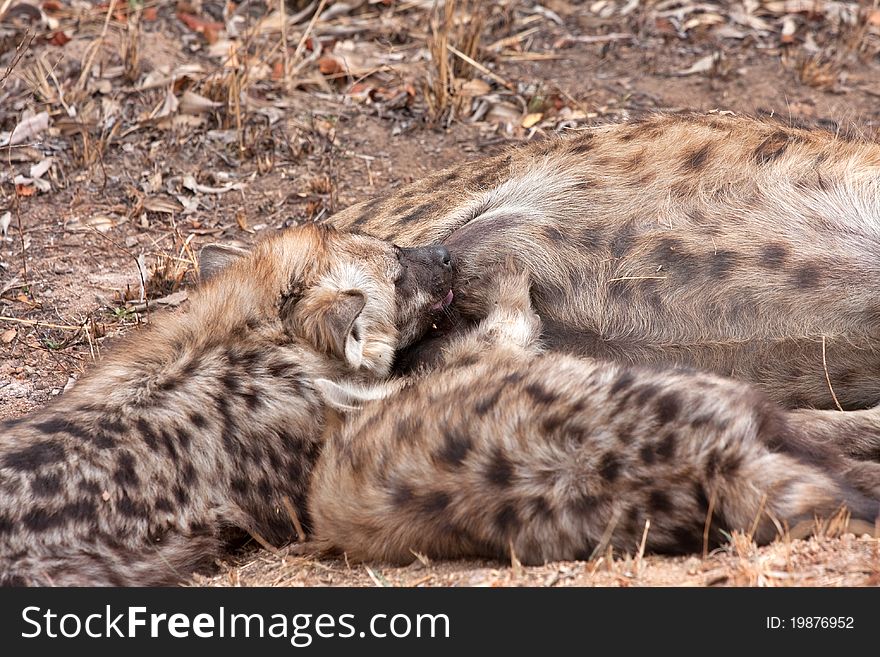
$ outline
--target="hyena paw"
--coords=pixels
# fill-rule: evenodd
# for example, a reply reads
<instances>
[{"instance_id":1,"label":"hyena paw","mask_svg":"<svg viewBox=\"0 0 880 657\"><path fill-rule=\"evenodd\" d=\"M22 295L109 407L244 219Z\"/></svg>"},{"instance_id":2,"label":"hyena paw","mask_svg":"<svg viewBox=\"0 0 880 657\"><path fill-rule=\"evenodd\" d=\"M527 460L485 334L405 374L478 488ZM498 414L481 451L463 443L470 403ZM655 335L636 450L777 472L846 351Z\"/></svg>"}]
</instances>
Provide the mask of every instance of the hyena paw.
<instances>
[{"instance_id":1,"label":"hyena paw","mask_svg":"<svg viewBox=\"0 0 880 657\"><path fill-rule=\"evenodd\" d=\"M501 262L493 266L487 273L488 279L492 281L492 293L490 300L493 310L498 310L528 314L534 314L530 296L530 274L524 264L512 256L508 256Z\"/></svg>"},{"instance_id":2,"label":"hyena paw","mask_svg":"<svg viewBox=\"0 0 880 657\"><path fill-rule=\"evenodd\" d=\"M487 273L494 286L491 310L485 325L495 337L501 341L511 343L527 349L534 347L541 330L541 321L532 307L530 295L530 275L525 266L513 257L508 257Z\"/></svg>"}]
</instances>

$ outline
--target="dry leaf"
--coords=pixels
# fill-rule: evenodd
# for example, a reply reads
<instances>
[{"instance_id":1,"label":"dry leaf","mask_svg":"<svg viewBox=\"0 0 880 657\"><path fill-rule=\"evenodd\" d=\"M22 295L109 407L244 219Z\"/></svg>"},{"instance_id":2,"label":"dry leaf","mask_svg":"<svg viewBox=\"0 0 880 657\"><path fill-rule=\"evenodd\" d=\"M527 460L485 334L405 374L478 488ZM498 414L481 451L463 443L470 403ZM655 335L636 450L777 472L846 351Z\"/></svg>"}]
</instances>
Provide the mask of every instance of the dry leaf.
<instances>
[{"instance_id":1,"label":"dry leaf","mask_svg":"<svg viewBox=\"0 0 880 657\"><path fill-rule=\"evenodd\" d=\"M35 187L22 184L16 184L15 187L17 195L21 197L28 197L33 196L36 192Z\"/></svg>"},{"instance_id":2,"label":"dry leaf","mask_svg":"<svg viewBox=\"0 0 880 657\"><path fill-rule=\"evenodd\" d=\"M235 218L237 223L239 227L242 231L248 231L249 228L246 214L243 209L239 209L236 213Z\"/></svg>"},{"instance_id":3,"label":"dry leaf","mask_svg":"<svg viewBox=\"0 0 880 657\"><path fill-rule=\"evenodd\" d=\"M49 125L49 113L44 111L28 118L22 120L13 130L7 141L0 143L0 146L15 145L29 141L48 129Z\"/></svg>"},{"instance_id":4,"label":"dry leaf","mask_svg":"<svg viewBox=\"0 0 880 657\"><path fill-rule=\"evenodd\" d=\"M146 210L153 212L169 214L175 214L180 212L183 210L183 206L171 199L162 197L152 197L145 200L143 205Z\"/></svg>"},{"instance_id":5,"label":"dry leaf","mask_svg":"<svg viewBox=\"0 0 880 657\"><path fill-rule=\"evenodd\" d=\"M8 211L1 215L0 216L0 234L3 238L7 237L9 225L10 225L12 217L11 212Z\"/></svg>"},{"instance_id":6,"label":"dry leaf","mask_svg":"<svg viewBox=\"0 0 880 657\"><path fill-rule=\"evenodd\" d=\"M481 79L475 78L464 83L460 88L459 95L469 97L483 96L489 93L491 89L490 85Z\"/></svg>"},{"instance_id":7,"label":"dry leaf","mask_svg":"<svg viewBox=\"0 0 880 657\"><path fill-rule=\"evenodd\" d=\"M186 114L196 114L207 113L219 107L222 107L223 103L213 101L203 96L191 91L187 90L182 95L179 101L179 111Z\"/></svg>"},{"instance_id":8,"label":"dry leaf","mask_svg":"<svg viewBox=\"0 0 880 657\"><path fill-rule=\"evenodd\" d=\"M679 76L687 76L697 74L707 73L713 69L717 63L721 61L722 57L722 53L719 50L698 60L691 66L687 69L673 74Z\"/></svg>"},{"instance_id":9,"label":"dry leaf","mask_svg":"<svg viewBox=\"0 0 880 657\"><path fill-rule=\"evenodd\" d=\"M789 44L795 41L796 24L794 20L791 16L786 16L783 23L780 40L781 44Z\"/></svg>"},{"instance_id":10,"label":"dry leaf","mask_svg":"<svg viewBox=\"0 0 880 657\"><path fill-rule=\"evenodd\" d=\"M16 336L18 332L14 329L10 328L2 333L0 336L0 342L7 344L11 343Z\"/></svg>"},{"instance_id":11,"label":"dry leaf","mask_svg":"<svg viewBox=\"0 0 880 657\"><path fill-rule=\"evenodd\" d=\"M324 75L334 75L343 74L345 70L344 60L333 55L328 54L321 57L318 62L319 71Z\"/></svg>"},{"instance_id":12,"label":"dry leaf","mask_svg":"<svg viewBox=\"0 0 880 657\"><path fill-rule=\"evenodd\" d=\"M530 128L542 120L543 116L543 113L530 113L525 116L521 124L522 128Z\"/></svg>"},{"instance_id":13,"label":"dry leaf","mask_svg":"<svg viewBox=\"0 0 880 657\"><path fill-rule=\"evenodd\" d=\"M29 170L29 174L31 178L40 178L50 169L54 161L51 157L42 160L38 163L31 166Z\"/></svg>"}]
</instances>

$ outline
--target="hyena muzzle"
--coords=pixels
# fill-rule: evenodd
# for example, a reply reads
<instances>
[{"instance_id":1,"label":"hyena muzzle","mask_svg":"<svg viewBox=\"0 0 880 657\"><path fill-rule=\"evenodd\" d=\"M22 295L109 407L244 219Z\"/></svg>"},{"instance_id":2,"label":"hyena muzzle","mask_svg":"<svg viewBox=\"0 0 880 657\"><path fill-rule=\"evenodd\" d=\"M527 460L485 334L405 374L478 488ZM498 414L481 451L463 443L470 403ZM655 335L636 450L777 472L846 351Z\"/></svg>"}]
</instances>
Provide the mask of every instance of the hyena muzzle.
<instances>
[{"instance_id":1,"label":"hyena muzzle","mask_svg":"<svg viewBox=\"0 0 880 657\"><path fill-rule=\"evenodd\" d=\"M276 545L295 537L296 521L306 522L304 496L322 438L324 410L315 379L354 384L387 376L395 349L418 338L448 303L451 280L450 256L444 247L402 249L373 238L306 224L260 242L249 252L208 246L201 253L202 285L181 312L154 315L150 328L129 337L69 391L36 413L0 424L0 583L26 585L152 585L174 582L217 558L227 541L245 532Z\"/></svg>"}]
</instances>

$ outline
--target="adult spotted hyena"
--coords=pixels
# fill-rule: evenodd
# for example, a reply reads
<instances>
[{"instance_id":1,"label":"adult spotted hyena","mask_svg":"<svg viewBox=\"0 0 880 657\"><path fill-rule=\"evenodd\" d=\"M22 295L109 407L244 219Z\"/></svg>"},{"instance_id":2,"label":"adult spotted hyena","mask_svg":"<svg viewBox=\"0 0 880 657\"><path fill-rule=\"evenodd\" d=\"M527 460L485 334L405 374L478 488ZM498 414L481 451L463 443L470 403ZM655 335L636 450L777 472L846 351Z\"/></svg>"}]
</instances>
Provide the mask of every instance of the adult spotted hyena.
<instances>
[{"instance_id":1,"label":"adult spotted hyena","mask_svg":"<svg viewBox=\"0 0 880 657\"><path fill-rule=\"evenodd\" d=\"M394 194L350 207L329 221L410 246L443 241L454 255L456 300L453 326L466 327L484 316L486 272L502 255L513 254L526 262L533 275L533 300L544 325L544 341L552 348L629 363L692 366L752 382L786 407L833 408L832 390L844 408L868 408L880 400L880 146L873 141L766 120L720 115L657 115L636 121L581 131L571 137L529 144L488 158L455 166L398 189ZM408 362L425 362L440 350L431 342L420 343Z\"/></svg>"},{"instance_id":2,"label":"adult spotted hyena","mask_svg":"<svg viewBox=\"0 0 880 657\"><path fill-rule=\"evenodd\" d=\"M585 559L609 546L635 553L643 539L646 550L667 553L698 552L719 542L733 530L750 532L759 543L771 541L780 529L810 530L816 516L831 517L844 507L869 530L880 512L880 464L850 459L827 447L831 443L846 444L861 457L880 446L877 432L857 439L849 433L847 413L834 411L786 411L749 385L709 374L678 369L651 369L555 353L541 353L535 342L542 325L529 306L528 287L521 276L493 271L502 291L497 306L478 327L452 341L441 356L442 368L371 390L321 381L330 405L344 409L364 405L326 444L314 472L309 498L316 545L361 560L412 561L414 552L440 558L469 556L516 557L528 565L563 559Z\"/></svg>"},{"instance_id":3,"label":"adult spotted hyena","mask_svg":"<svg viewBox=\"0 0 880 657\"><path fill-rule=\"evenodd\" d=\"M292 229L259 243L250 253L207 246L200 257L204 283L183 311L155 316L151 328L128 338L74 387L49 406L27 416L0 424L0 582L7 584L144 585L174 582L215 557L228 534L244 531L277 545L295 535L290 509L305 509L304 494L322 434L323 403L314 386L315 378L352 383L386 376L396 347L411 343L428 327L450 289L449 253L443 247L401 249L376 239L311 225Z\"/></svg>"}]
</instances>

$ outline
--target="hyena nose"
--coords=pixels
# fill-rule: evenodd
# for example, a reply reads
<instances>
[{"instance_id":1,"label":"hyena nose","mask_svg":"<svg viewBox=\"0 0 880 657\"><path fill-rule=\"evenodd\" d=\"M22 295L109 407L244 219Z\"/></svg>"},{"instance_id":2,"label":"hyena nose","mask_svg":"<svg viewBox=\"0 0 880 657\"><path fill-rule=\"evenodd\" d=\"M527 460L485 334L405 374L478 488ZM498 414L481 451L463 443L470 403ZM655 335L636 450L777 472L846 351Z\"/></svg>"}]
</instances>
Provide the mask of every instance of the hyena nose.
<instances>
[{"instance_id":1,"label":"hyena nose","mask_svg":"<svg viewBox=\"0 0 880 657\"><path fill-rule=\"evenodd\" d=\"M450 253L446 247L441 245L432 247L432 254L444 269L451 269L452 265Z\"/></svg>"}]
</instances>

